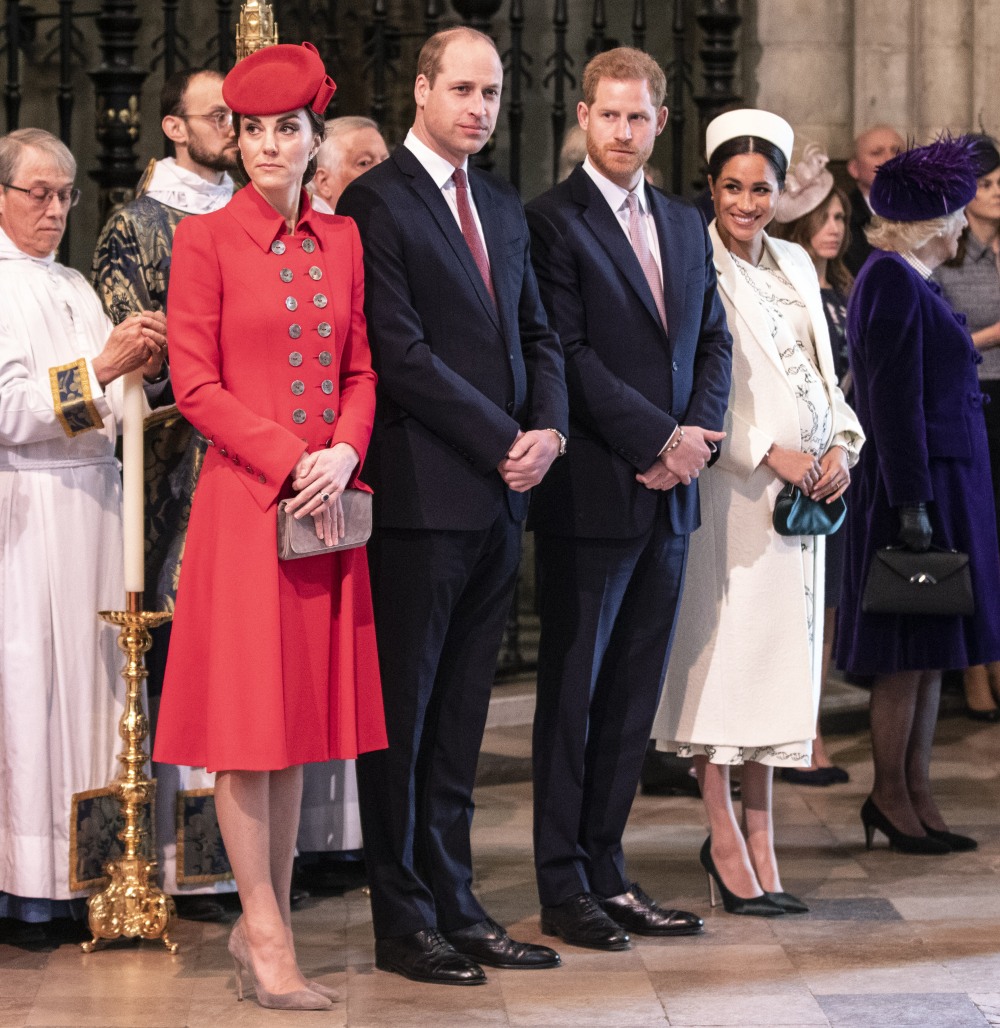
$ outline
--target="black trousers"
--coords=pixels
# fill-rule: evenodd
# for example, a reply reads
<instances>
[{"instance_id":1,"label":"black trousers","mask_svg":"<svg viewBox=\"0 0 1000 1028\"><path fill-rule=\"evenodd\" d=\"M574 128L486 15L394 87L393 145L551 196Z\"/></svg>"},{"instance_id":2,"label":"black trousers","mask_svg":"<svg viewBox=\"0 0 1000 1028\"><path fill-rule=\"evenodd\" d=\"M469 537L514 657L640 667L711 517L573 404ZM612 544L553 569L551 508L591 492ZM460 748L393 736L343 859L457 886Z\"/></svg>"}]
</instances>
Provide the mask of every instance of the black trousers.
<instances>
[{"instance_id":1,"label":"black trousers","mask_svg":"<svg viewBox=\"0 0 1000 1028\"><path fill-rule=\"evenodd\" d=\"M368 548L389 749L360 756L357 763L360 808L376 938L392 938L433 926L448 932L481 921L488 915L472 893L470 830L473 813L472 791L499 647L510 606L520 553L521 527L505 508L488 530L469 532L376 529Z\"/></svg>"},{"instance_id":2,"label":"black trousers","mask_svg":"<svg viewBox=\"0 0 1000 1028\"><path fill-rule=\"evenodd\" d=\"M664 678L686 564L689 537L674 535L661 511L650 530L639 538L626 540L578 539L535 534L541 627L537 700L533 739L535 866L541 904L554 906L583 891L607 898L628 889L621 839L633 801Z\"/></svg>"}]
</instances>

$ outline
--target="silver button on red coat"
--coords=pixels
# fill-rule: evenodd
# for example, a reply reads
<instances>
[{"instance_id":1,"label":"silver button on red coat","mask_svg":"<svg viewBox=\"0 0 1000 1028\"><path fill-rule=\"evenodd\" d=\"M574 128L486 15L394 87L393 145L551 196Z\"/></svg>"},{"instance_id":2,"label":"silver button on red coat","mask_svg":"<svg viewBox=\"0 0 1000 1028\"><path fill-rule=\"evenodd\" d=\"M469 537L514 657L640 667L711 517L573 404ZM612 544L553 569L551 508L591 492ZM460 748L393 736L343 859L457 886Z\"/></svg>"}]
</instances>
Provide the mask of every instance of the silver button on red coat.
<instances>
[{"instance_id":1,"label":"silver button on red coat","mask_svg":"<svg viewBox=\"0 0 1000 1028\"><path fill-rule=\"evenodd\" d=\"M323 392L328 395L333 393L334 385L332 380L326 379L321 384L321 388Z\"/></svg>"},{"instance_id":2,"label":"silver button on red coat","mask_svg":"<svg viewBox=\"0 0 1000 1028\"><path fill-rule=\"evenodd\" d=\"M307 253L312 253L316 250L316 245L314 240L310 238L305 238L302 243L302 249Z\"/></svg>"},{"instance_id":3,"label":"silver button on red coat","mask_svg":"<svg viewBox=\"0 0 1000 1028\"><path fill-rule=\"evenodd\" d=\"M326 307L328 303L327 297L322 293L316 293L313 298L314 303L317 308L322 309Z\"/></svg>"},{"instance_id":4,"label":"silver button on red coat","mask_svg":"<svg viewBox=\"0 0 1000 1028\"><path fill-rule=\"evenodd\" d=\"M294 367L298 367L302 364L303 360L302 354L296 351L294 351L289 354L289 364Z\"/></svg>"},{"instance_id":5,"label":"silver button on red coat","mask_svg":"<svg viewBox=\"0 0 1000 1028\"><path fill-rule=\"evenodd\" d=\"M318 359L321 365L325 367L330 366L332 362L332 354L328 351L324 350L318 355Z\"/></svg>"},{"instance_id":6,"label":"silver button on red coat","mask_svg":"<svg viewBox=\"0 0 1000 1028\"><path fill-rule=\"evenodd\" d=\"M333 423L335 416L335 412L329 408L325 408L322 415L324 421L329 424Z\"/></svg>"},{"instance_id":7,"label":"silver button on red coat","mask_svg":"<svg viewBox=\"0 0 1000 1028\"><path fill-rule=\"evenodd\" d=\"M290 296L285 299L285 306L290 312L294 312L298 306L298 302L295 297Z\"/></svg>"},{"instance_id":8,"label":"silver button on red coat","mask_svg":"<svg viewBox=\"0 0 1000 1028\"><path fill-rule=\"evenodd\" d=\"M323 338L328 338L332 332L332 327L330 323L323 321L317 327L317 333Z\"/></svg>"},{"instance_id":9,"label":"silver button on red coat","mask_svg":"<svg viewBox=\"0 0 1000 1028\"><path fill-rule=\"evenodd\" d=\"M279 272L279 276L282 282L289 283L293 280L293 272L289 268L284 268Z\"/></svg>"},{"instance_id":10,"label":"silver button on red coat","mask_svg":"<svg viewBox=\"0 0 1000 1028\"><path fill-rule=\"evenodd\" d=\"M303 381L299 380L294 380L291 384L291 390L294 395L301 395L305 390L305 385Z\"/></svg>"},{"instance_id":11,"label":"silver button on red coat","mask_svg":"<svg viewBox=\"0 0 1000 1028\"><path fill-rule=\"evenodd\" d=\"M292 418L296 424L301 424L305 422L307 417L305 409L298 408L293 411Z\"/></svg>"},{"instance_id":12,"label":"silver button on red coat","mask_svg":"<svg viewBox=\"0 0 1000 1028\"><path fill-rule=\"evenodd\" d=\"M291 339L297 339L301 337L302 331L301 325L294 323L289 326L288 332Z\"/></svg>"},{"instance_id":13,"label":"silver button on red coat","mask_svg":"<svg viewBox=\"0 0 1000 1028\"><path fill-rule=\"evenodd\" d=\"M280 240L274 240L270 246L271 252L279 256L285 253L286 247L284 243Z\"/></svg>"},{"instance_id":14,"label":"silver button on red coat","mask_svg":"<svg viewBox=\"0 0 1000 1028\"><path fill-rule=\"evenodd\" d=\"M315 281L319 281L323 277L323 273L322 269L315 265L310 267L308 273L310 278Z\"/></svg>"}]
</instances>

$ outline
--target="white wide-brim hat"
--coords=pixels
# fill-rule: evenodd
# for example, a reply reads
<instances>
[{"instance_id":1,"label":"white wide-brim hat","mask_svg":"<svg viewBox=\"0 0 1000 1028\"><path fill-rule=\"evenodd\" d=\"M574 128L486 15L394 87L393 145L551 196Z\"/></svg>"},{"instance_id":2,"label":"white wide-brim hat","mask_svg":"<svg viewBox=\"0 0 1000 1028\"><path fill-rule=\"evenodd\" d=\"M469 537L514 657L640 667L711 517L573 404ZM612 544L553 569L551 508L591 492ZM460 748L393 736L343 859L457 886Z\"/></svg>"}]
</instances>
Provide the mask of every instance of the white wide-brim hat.
<instances>
[{"instance_id":1,"label":"white wide-brim hat","mask_svg":"<svg viewBox=\"0 0 1000 1028\"><path fill-rule=\"evenodd\" d=\"M771 142L784 154L787 163L790 163L794 142L794 133L790 124L779 116L771 112L757 109L741 109L723 113L710 122L706 131L706 159L711 160L712 155L719 146L732 139L745 136L754 136Z\"/></svg>"}]
</instances>

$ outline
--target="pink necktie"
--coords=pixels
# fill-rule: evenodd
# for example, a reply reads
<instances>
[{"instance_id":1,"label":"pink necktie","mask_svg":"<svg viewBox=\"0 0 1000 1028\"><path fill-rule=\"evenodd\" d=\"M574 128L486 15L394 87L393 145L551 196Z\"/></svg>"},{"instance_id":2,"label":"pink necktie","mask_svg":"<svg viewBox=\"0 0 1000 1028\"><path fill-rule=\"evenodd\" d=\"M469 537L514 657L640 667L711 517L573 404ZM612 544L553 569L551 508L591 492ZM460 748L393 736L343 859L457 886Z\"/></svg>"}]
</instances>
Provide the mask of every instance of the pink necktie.
<instances>
[{"instance_id":1,"label":"pink necktie","mask_svg":"<svg viewBox=\"0 0 1000 1028\"><path fill-rule=\"evenodd\" d=\"M666 331L668 326L664 300L663 287L657 265L651 251L641 220L637 195L631 191L626 198L629 214L629 234L631 243L649 286L662 323Z\"/></svg>"},{"instance_id":2,"label":"pink necktie","mask_svg":"<svg viewBox=\"0 0 1000 1028\"><path fill-rule=\"evenodd\" d=\"M463 235L495 307L496 300L487 252L477 228L469 199L466 172L462 169L456 169L452 176L455 183L457 204L461 229Z\"/></svg>"}]
</instances>

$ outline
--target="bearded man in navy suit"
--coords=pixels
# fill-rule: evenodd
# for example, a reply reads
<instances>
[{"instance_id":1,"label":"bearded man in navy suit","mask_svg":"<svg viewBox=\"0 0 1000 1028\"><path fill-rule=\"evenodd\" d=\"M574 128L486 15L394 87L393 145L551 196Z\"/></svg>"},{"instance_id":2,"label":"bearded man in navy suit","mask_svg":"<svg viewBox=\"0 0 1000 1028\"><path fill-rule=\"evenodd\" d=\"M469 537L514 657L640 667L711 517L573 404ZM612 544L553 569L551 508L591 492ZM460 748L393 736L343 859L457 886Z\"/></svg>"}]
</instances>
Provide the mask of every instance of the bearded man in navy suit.
<instances>
[{"instance_id":1,"label":"bearded man in navy suit","mask_svg":"<svg viewBox=\"0 0 1000 1028\"><path fill-rule=\"evenodd\" d=\"M480 32L464 28L438 33L425 43L418 60L415 122L402 147L346 188L336 210L356 220L365 248L365 313L378 381L377 413L365 474L376 494L369 556L389 748L358 759L359 797L376 941L376 967L420 981L471 986L486 981L480 965L519 968L555 967L560 959L550 948L514 942L473 895L469 833L473 810L472 790L498 650L512 597L528 495L565 446L568 420L562 349L547 323L529 257L529 234L519 198L511 187L467 165L491 136L499 109L503 71L494 43Z\"/></svg>"},{"instance_id":2,"label":"bearded man in navy suit","mask_svg":"<svg viewBox=\"0 0 1000 1028\"><path fill-rule=\"evenodd\" d=\"M533 259L544 305L564 347L570 406L569 450L533 494L528 526L535 531L541 632L533 753L536 874L542 907L542 930L577 945L612 950L629 948L629 934L678 935L701 931L702 920L690 913L662 908L626 875L621 843L662 685L685 571L688 535L700 525L696 479L720 444L730 385L731 341L719 297L706 224L694 206L644 184L643 168L666 121L664 73L651 56L624 46L596 56L585 69L578 119L587 136L587 158L565 181L527 205Z\"/></svg>"}]
</instances>

